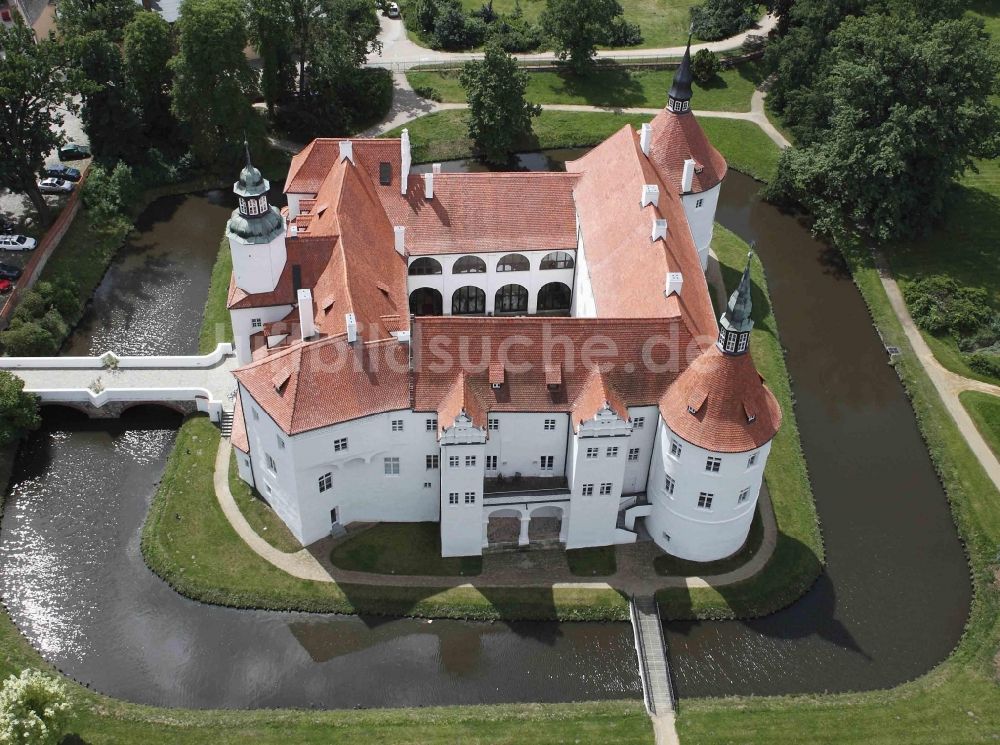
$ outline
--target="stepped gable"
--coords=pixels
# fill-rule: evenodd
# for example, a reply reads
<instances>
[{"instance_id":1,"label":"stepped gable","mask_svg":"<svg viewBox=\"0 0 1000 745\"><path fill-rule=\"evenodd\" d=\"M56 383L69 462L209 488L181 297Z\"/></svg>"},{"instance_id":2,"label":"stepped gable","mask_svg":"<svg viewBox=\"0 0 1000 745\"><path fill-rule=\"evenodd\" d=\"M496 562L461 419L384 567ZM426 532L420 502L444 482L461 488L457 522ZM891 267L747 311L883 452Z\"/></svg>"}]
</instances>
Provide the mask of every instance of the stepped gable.
<instances>
[{"instance_id":1,"label":"stepped gable","mask_svg":"<svg viewBox=\"0 0 1000 745\"><path fill-rule=\"evenodd\" d=\"M389 411L408 409L410 405L410 387L407 346L394 340L349 344L343 333L313 342L300 343L233 371L237 380L285 433L291 435Z\"/></svg>"},{"instance_id":2,"label":"stepped gable","mask_svg":"<svg viewBox=\"0 0 1000 745\"><path fill-rule=\"evenodd\" d=\"M717 452L744 452L763 446L777 434L782 418L780 407L772 392L766 387L749 354L726 355L714 344L686 369L660 400L660 411L666 423L675 434L698 447Z\"/></svg>"},{"instance_id":3,"label":"stepped gable","mask_svg":"<svg viewBox=\"0 0 1000 745\"><path fill-rule=\"evenodd\" d=\"M455 396L457 381L462 380L466 399L478 402L487 411L574 412L574 419L591 417L607 401L624 412L627 406L656 405L669 385L700 351L687 328L679 318L628 319L419 317L415 319L413 343L414 408L419 411L442 411L442 402ZM559 384L546 383L546 371L558 370Z\"/></svg>"},{"instance_id":4,"label":"stepped gable","mask_svg":"<svg viewBox=\"0 0 1000 745\"><path fill-rule=\"evenodd\" d=\"M659 174L641 150L638 135L627 125L578 160L567 163L567 170L581 175L574 190L583 238L586 261L599 316L607 318L654 317L681 317L694 335L703 336L706 347L718 333L705 279L680 198L676 191L666 188ZM647 184L659 187L658 206L639 207L642 188ZM684 281L680 295L665 296L667 277L669 272L681 272ZM666 240L651 241L653 220L665 217L668 226Z\"/></svg>"}]
</instances>

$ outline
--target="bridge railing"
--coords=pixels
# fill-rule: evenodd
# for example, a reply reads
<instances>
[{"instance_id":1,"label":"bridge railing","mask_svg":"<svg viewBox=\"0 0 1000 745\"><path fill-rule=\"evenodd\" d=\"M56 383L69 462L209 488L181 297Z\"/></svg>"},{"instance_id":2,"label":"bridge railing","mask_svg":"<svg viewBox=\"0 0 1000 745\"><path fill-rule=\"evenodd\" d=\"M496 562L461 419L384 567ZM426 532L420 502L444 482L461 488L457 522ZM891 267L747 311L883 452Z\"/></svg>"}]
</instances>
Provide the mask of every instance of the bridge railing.
<instances>
[{"instance_id":1,"label":"bridge railing","mask_svg":"<svg viewBox=\"0 0 1000 745\"><path fill-rule=\"evenodd\" d=\"M0 357L0 368L13 369L23 368L42 369L134 369L143 368L166 369L187 369L208 368L217 365L226 357L234 353L233 345L229 343L219 343L213 352L203 355L179 356L120 356L110 350L99 356L84 357L74 356L38 357Z\"/></svg>"},{"instance_id":2,"label":"bridge railing","mask_svg":"<svg viewBox=\"0 0 1000 745\"><path fill-rule=\"evenodd\" d=\"M206 389L193 387L185 388L104 388L97 392L84 388L38 389L30 391L43 402L67 404L86 404L98 409L110 403L146 403L195 402L197 410L208 414L212 421L220 421L224 402L214 399L212 393Z\"/></svg>"}]
</instances>

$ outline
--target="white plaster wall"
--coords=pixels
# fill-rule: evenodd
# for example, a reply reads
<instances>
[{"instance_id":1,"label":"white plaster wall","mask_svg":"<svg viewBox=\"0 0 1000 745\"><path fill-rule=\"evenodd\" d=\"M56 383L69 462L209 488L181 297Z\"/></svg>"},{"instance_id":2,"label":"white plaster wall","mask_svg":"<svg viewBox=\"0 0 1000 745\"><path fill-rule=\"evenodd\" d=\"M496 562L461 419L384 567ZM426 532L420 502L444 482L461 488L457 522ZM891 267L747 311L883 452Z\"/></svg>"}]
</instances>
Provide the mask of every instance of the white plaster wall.
<instances>
[{"instance_id":1,"label":"white plaster wall","mask_svg":"<svg viewBox=\"0 0 1000 745\"><path fill-rule=\"evenodd\" d=\"M571 488L571 518L566 537L566 548L575 548L615 544L615 530L627 456L629 429L625 423L615 417L619 427L592 426L590 422L584 423L570 442L570 456L573 460ZM587 448L598 447L598 456L592 460L586 457ZM600 495L601 483L611 483L611 494ZM593 495L583 496L583 485L594 484ZM608 457L607 447L618 447L617 457ZM595 435L612 432L616 434Z\"/></svg>"},{"instance_id":2,"label":"white plaster wall","mask_svg":"<svg viewBox=\"0 0 1000 745\"><path fill-rule=\"evenodd\" d=\"M302 199L315 199L316 194L304 193L286 193L287 204L288 208L288 219L290 220L299 215L300 211L300 203Z\"/></svg>"},{"instance_id":3,"label":"white plaster wall","mask_svg":"<svg viewBox=\"0 0 1000 745\"><path fill-rule=\"evenodd\" d=\"M647 493L653 509L645 524L655 543L670 554L692 561L711 561L727 557L739 549L745 541L750 527L771 443L756 450L740 453L718 454L698 447L675 436L662 421L658 428ZM712 510L697 508L700 492L713 494ZM705 471L708 456L722 457L719 473ZM680 457L676 458L669 453L671 439L675 439L683 446ZM666 478L669 474L675 480L673 495L666 493ZM742 504L737 504L739 492L749 487L749 499ZM748 460L753 453L757 453L755 466L748 467Z\"/></svg>"},{"instance_id":4,"label":"white plaster wall","mask_svg":"<svg viewBox=\"0 0 1000 745\"><path fill-rule=\"evenodd\" d=\"M250 456L234 448L233 455L236 460L239 478L252 486L253 482L252 462Z\"/></svg>"},{"instance_id":5,"label":"white plaster wall","mask_svg":"<svg viewBox=\"0 0 1000 745\"><path fill-rule=\"evenodd\" d=\"M272 291L279 280L286 262L286 250L284 229L268 244L248 244L228 235L233 263L233 269L236 286L252 294Z\"/></svg>"},{"instance_id":6,"label":"white plaster wall","mask_svg":"<svg viewBox=\"0 0 1000 745\"><path fill-rule=\"evenodd\" d=\"M540 270L539 266L543 258L554 251L501 251L487 253L445 254L410 256L407 264L425 256L437 260L442 266L442 275L420 275L407 277L408 294L421 287L436 289L441 293L444 315L451 315L452 294L462 286L474 286L484 290L486 294L486 313L495 313L495 297L497 290L508 284L518 284L528 290L528 307L526 313L533 314L537 309L538 292L542 286L551 282L562 282L572 289L574 285L574 269ZM496 272L497 262L509 253L519 253L529 260L531 269L527 271L509 272ZM477 256L485 262L487 269L486 273L470 274L452 274L453 266L462 256ZM576 252L573 247L560 249L574 257Z\"/></svg>"},{"instance_id":7,"label":"white plaster wall","mask_svg":"<svg viewBox=\"0 0 1000 745\"><path fill-rule=\"evenodd\" d=\"M623 478L622 493L629 494L645 491L657 425L659 420L659 414L656 406L632 407L628 411L634 424L637 417L644 417L643 425L640 429L633 425L626 449L626 462ZM639 456L637 461L627 461L627 451L632 448L639 448Z\"/></svg>"},{"instance_id":8,"label":"white plaster wall","mask_svg":"<svg viewBox=\"0 0 1000 745\"><path fill-rule=\"evenodd\" d=\"M481 555L484 542L483 483L485 456L485 442L442 444L441 451L440 530L443 556ZM459 503L455 505L449 504L449 495L452 491L459 495ZM476 502L469 504L465 503L465 492L474 492ZM475 456L475 466L466 466L466 456ZM458 466L450 466L451 456L458 456Z\"/></svg>"},{"instance_id":9,"label":"white plaster wall","mask_svg":"<svg viewBox=\"0 0 1000 745\"><path fill-rule=\"evenodd\" d=\"M253 318L260 318L263 324L282 320L292 309L293 305L281 305L242 309L235 309L230 311L236 353L238 362L242 365L248 364L252 360L250 342L250 337L261 329L252 327Z\"/></svg>"},{"instance_id":10,"label":"white plaster wall","mask_svg":"<svg viewBox=\"0 0 1000 745\"><path fill-rule=\"evenodd\" d=\"M721 182L711 189L700 193L682 195L682 202L694 242L697 248L703 270L707 268L708 254L713 234L715 215L722 186ZM702 200L702 207L696 207L698 200Z\"/></svg>"},{"instance_id":11,"label":"white plaster wall","mask_svg":"<svg viewBox=\"0 0 1000 745\"><path fill-rule=\"evenodd\" d=\"M597 317L596 300L593 290L586 259L586 254L582 232L578 227L578 246L576 256L576 266L575 283L573 287L573 297L571 315L575 317L586 317L590 318Z\"/></svg>"},{"instance_id":12,"label":"white plaster wall","mask_svg":"<svg viewBox=\"0 0 1000 745\"><path fill-rule=\"evenodd\" d=\"M499 473L509 477L518 471L524 476L556 476L561 477L565 475L567 439L569 428L569 416L565 413L494 413L489 417L498 419L499 429L488 432L485 454L497 456L498 466L497 472L486 474L493 477ZM540 460L541 455L553 455L553 470L541 471ZM545 430L544 421L555 419L555 430Z\"/></svg>"}]
</instances>

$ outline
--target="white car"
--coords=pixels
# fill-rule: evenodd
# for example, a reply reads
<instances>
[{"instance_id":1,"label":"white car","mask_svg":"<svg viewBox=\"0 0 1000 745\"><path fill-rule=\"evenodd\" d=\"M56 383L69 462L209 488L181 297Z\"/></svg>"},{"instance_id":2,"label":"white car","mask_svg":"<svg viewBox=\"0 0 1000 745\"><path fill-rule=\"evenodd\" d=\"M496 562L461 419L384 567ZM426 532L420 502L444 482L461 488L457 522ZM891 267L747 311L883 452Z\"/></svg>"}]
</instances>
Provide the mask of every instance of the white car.
<instances>
[{"instance_id":1,"label":"white car","mask_svg":"<svg viewBox=\"0 0 1000 745\"><path fill-rule=\"evenodd\" d=\"M0 235L0 250L7 251L29 251L35 249L37 245L37 241L33 238L23 235Z\"/></svg>"},{"instance_id":2,"label":"white car","mask_svg":"<svg viewBox=\"0 0 1000 745\"><path fill-rule=\"evenodd\" d=\"M395 2L389 2L386 6L386 13L387 17L392 18L400 18L400 10L399 5Z\"/></svg>"},{"instance_id":3,"label":"white car","mask_svg":"<svg viewBox=\"0 0 1000 745\"><path fill-rule=\"evenodd\" d=\"M71 182L61 179L52 177L41 179L38 183L38 188L42 193L53 194L59 194L72 192L75 185Z\"/></svg>"}]
</instances>

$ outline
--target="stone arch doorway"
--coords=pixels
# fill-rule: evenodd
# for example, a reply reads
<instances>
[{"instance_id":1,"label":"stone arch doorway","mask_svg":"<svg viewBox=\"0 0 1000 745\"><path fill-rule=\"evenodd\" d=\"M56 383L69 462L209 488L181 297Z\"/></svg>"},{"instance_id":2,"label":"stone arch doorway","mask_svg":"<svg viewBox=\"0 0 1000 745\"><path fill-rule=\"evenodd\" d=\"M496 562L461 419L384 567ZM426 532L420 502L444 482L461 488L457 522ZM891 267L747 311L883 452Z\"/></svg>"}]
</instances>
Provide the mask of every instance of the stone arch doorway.
<instances>
[{"instance_id":1,"label":"stone arch doorway","mask_svg":"<svg viewBox=\"0 0 1000 745\"><path fill-rule=\"evenodd\" d=\"M409 300L410 312L415 315L422 316L439 316L443 314L443 300L441 292L434 288L416 288L410 295Z\"/></svg>"},{"instance_id":2,"label":"stone arch doorway","mask_svg":"<svg viewBox=\"0 0 1000 745\"><path fill-rule=\"evenodd\" d=\"M530 544L548 544L553 545L566 540L563 529L565 521L564 509L558 506L543 506L530 511L530 520L528 528L528 540Z\"/></svg>"},{"instance_id":3,"label":"stone arch doorway","mask_svg":"<svg viewBox=\"0 0 1000 745\"><path fill-rule=\"evenodd\" d=\"M519 546L519 538L521 533L522 511L516 508L501 508L488 513L485 519L485 525L484 548L513 548Z\"/></svg>"}]
</instances>

